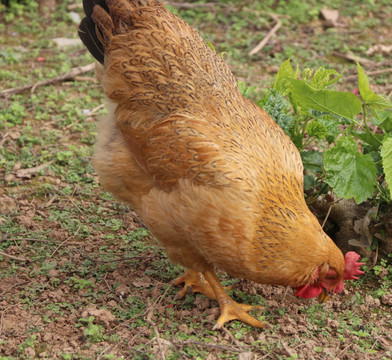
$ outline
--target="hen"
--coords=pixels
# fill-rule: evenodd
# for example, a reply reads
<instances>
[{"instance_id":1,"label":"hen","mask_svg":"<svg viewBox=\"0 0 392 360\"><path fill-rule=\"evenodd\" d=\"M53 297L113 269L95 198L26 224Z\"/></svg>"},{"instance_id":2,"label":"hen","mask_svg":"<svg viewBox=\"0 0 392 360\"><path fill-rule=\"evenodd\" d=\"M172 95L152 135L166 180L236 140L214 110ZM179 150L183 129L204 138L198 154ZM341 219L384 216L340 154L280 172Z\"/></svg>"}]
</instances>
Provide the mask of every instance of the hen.
<instances>
[{"instance_id":1,"label":"hen","mask_svg":"<svg viewBox=\"0 0 392 360\"><path fill-rule=\"evenodd\" d=\"M79 35L90 52L98 61L96 73L106 96L109 115L100 123L93 163L104 187L120 199L129 203L164 247L171 261L187 268L185 275L176 280L174 284L186 283L179 296L183 296L189 287L219 301L221 314L214 328L219 328L229 320L238 319L257 327L263 327L263 323L247 314L253 306L235 303L224 290L214 272L215 268L222 269L232 276L251 280L263 284L273 284L296 287L296 295L307 298L342 291L344 279L355 279L360 273L357 253L348 253L345 257L323 230L306 205L303 193L303 169L299 153L290 140L269 115L240 94L235 78L222 58L209 48L194 29L171 13L161 4L152 0L84 0L85 17L79 27Z\"/></svg>"}]
</instances>

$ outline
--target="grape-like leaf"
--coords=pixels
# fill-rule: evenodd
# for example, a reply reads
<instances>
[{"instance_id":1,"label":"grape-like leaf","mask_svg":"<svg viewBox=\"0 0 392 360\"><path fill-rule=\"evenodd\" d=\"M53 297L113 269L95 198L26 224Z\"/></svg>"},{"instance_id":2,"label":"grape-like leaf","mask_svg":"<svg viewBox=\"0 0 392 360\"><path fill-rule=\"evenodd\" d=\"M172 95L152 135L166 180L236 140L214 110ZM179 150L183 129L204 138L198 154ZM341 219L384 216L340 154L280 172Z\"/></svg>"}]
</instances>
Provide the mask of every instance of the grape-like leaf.
<instances>
[{"instance_id":1,"label":"grape-like leaf","mask_svg":"<svg viewBox=\"0 0 392 360\"><path fill-rule=\"evenodd\" d=\"M358 81L358 86L360 94L366 105L368 105L371 109L376 110L383 110L392 108L392 102L388 100L388 99L381 95L376 94L370 89L368 77L367 76L358 62L357 61Z\"/></svg>"},{"instance_id":2,"label":"grape-like leaf","mask_svg":"<svg viewBox=\"0 0 392 360\"><path fill-rule=\"evenodd\" d=\"M383 161L383 166L385 174L385 179L390 191L390 192L392 196L392 138L390 137L389 137L384 140L383 145L381 150L381 154Z\"/></svg>"},{"instance_id":3,"label":"grape-like leaf","mask_svg":"<svg viewBox=\"0 0 392 360\"><path fill-rule=\"evenodd\" d=\"M361 112L362 106L361 102L354 94L347 92L341 92L330 90L320 90L312 88L303 81L290 78L288 78L290 85L290 89L291 95L298 106L307 109L312 109L345 117L351 119L357 114Z\"/></svg>"},{"instance_id":4,"label":"grape-like leaf","mask_svg":"<svg viewBox=\"0 0 392 360\"><path fill-rule=\"evenodd\" d=\"M322 172L323 160L323 153L319 151L315 150L311 151L301 151L300 153L303 164L305 170L308 170L316 172Z\"/></svg>"},{"instance_id":5,"label":"grape-like leaf","mask_svg":"<svg viewBox=\"0 0 392 360\"><path fill-rule=\"evenodd\" d=\"M346 199L353 198L358 204L366 200L372 196L375 190L375 186L377 177L377 172L376 167L372 158L369 154L364 155L358 151L358 146L353 137L350 136L339 140L336 146L325 152L324 159L324 167L327 173L326 181L333 189L338 196Z\"/></svg>"}]
</instances>

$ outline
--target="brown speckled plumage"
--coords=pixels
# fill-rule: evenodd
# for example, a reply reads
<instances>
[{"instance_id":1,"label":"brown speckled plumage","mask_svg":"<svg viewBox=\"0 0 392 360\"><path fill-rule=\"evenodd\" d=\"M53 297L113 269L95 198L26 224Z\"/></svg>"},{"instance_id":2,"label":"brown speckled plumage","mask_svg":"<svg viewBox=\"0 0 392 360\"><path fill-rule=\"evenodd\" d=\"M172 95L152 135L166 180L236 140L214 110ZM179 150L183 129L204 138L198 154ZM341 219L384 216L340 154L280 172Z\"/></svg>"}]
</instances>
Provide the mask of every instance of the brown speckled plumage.
<instances>
[{"instance_id":1,"label":"brown speckled plumage","mask_svg":"<svg viewBox=\"0 0 392 360\"><path fill-rule=\"evenodd\" d=\"M305 203L303 193L303 170L299 153L290 140L266 112L243 97L238 90L237 83L228 66L221 57L208 47L195 30L154 1L106 0L110 15L100 6L93 7L92 20L97 26L96 38L102 43L104 51L103 65L97 65L97 74L108 100L109 115L100 125L93 163L104 187L118 197L131 205L166 249L171 260L195 271L212 272L217 267L236 277L246 278L261 283L297 286L312 283L318 270L333 268L341 279L345 265L342 253L325 234Z\"/></svg>"}]
</instances>

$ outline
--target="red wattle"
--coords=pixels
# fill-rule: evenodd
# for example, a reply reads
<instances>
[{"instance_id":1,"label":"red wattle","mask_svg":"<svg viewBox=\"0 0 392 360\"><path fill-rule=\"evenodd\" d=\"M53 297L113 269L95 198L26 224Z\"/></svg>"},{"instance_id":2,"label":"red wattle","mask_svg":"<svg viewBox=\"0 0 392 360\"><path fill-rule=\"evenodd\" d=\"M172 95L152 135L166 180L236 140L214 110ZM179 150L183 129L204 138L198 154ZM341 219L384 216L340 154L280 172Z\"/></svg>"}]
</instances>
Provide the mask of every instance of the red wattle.
<instances>
[{"instance_id":1,"label":"red wattle","mask_svg":"<svg viewBox=\"0 0 392 360\"><path fill-rule=\"evenodd\" d=\"M318 285L302 285L304 286L296 287L295 289L296 291L294 295L303 298L314 298L318 296L322 291L322 286Z\"/></svg>"}]
</instances>

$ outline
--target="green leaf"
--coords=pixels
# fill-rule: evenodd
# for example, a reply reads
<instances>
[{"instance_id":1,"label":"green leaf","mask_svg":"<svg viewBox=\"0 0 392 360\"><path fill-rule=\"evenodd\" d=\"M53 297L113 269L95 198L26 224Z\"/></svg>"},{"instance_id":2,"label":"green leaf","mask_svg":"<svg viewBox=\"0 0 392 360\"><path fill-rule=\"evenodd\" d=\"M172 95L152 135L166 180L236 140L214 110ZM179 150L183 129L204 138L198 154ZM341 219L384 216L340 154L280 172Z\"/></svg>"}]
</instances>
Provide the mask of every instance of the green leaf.
<instances>
[{"instance_id":1,"label":"green leaf","mask_svg":"<svg viewBox=\"0 0 392 360\"><path fill-rule=\"evenodd\" d=\"M207 41L206 42L207 46L215 52L216 52L216 50L214 46L211 42Z\"/></svg>"},{"instance_id":2,"label":"green leaf","mask_svg":"<svg viewBox=\"0 0 392 360\"><path fill-rule=\"evenodd\" d=\"M376 150L380 147L381 139L382 141L382 137L381 135L376 133L372 135L367 132L359 131L352 131L352 135L353 135L365 143L369 145L368 149L369 151ZM379 141L376 140L379 139Z\"/></svg>"},{"instance_id":3,"label":"green leaf","mask_svg":"<svg viewBox=\"0 0 392 360\"><path fill-rule=\"evenodd\" d=\"M320 124L321 124L326 128L327 132L325 136L325 137L329 144L333 142L334 142L337 137L341 132L340 125L345 122L345 118L337 118L336 116L329 114L325 114L317 111L313 111L312 113Z\"/></svg>"},{"instance_id":4,"label":"green leaf","mask_svg":"<svg viewBox=\"0 0 392 360\"><path fill-rule=\"evenodd\" d=\"M317 121L312 121L307 125L306 130L310 138L311 137L316 137L319 139L321 139L325 137L327 133L327 128L323 125Z\"/></svg>"},{"instance_id":5,"label":"green leaf","mask_svg":"<svg viewBox=\"0 0 392 360\"><path fill-rule=\"evenodd\" d=\"M290 62L290 59L287 59L287 60L283 62L279 69L273 88L274 88L282 92L284 92L287 88L288 87L287 83L287 79L289 78L296 79L298 76L298 71L299 73L298 66L296 71L295 73L293 69Z\"/></svg>"},{"instance_id":6,"label":"green leaf","mask_svg":"<svg viewBox=\"0 0 392 360\"><path fill-rule=\"evenodd\" d=\"M383 110L392 108L392 102L385 97L381 95L376 94L370 89L368 77L367 76L358 62L357 61L358 81L358 86L360 94L366 105L368 105L371 109L376 110Z\"/></svg>"},{"instance_id":7,"label":"green leaf","mask_svg":"<svg viewBox=\"0 0 392 360\"><path fill-rule=\"evenodd\" d=\"M303 108L316 110L341 116L351 119L362 110L362 105L360 101L354 94L347 92L341 92L330 90L319 90L311 87L301 80L292 79L288 79L290 82L290 92L297 105Z\"/></svg>"},{"instance_id":8,"label":"green leaf","mask_svg":"<svg viewBox=\"0 0 392 360\"><path fill-rule=\"evenodd\" d=\"M391 132L392 130L392 112L390 111L375 111L376 115L376 117L372 118L380 121L377 123L374 122L376 121L373 121L375 124L376 125L380 127L384 130L388 132Z\"/></svg>"},{"instance_id":9,"label":"green leaf","mask_svg":"<svg viewBox=\"0 0 392 360\"><path fill-rule=\"evenodd\" d=\"M304 189L307 190L308 190L314 187L315 185L315 178L311 175L304 175Z\"/></svg>"},{"instance_id":10,"label":"green leaf","mask_svg":"<svg viewBox=\"0 0 392 360\"><path fill-rule=\"evenodd\" d=\"M383 162L383 166L385 174L385 180L387 184L390 191L391 196L392 194L392 138L390 137L389 137L384 140L383 145L381 150L381 154Z\"/></svg>"},{"instance_id":11,"label":"green leaf","mask_svg":"<svg viewBox=\"0 0 392 360\"><path fill-rule=\"evenodd\" d=\"M324 166L327 176L325 180L333 189L338 196L345 199L354 198L358 204L372 197L375 190L375 186L377 177L377 170L372 158L369 154L364 155L358 151L358 146L352 136L340 139L336 146L325 152L324 159Z\"/></svg>"},{"instance_id":12,"label":"green leaf","mask_svg":"<svg viewBox=\"0 0 392 360\"><path fill-rule=\"evenodd\" d=\"M243 82L239 80L238 83L238 87L240 92L244 97L248 98L254 94L257 88L257 85L256 85L249 87Z\"/></svg>"},{"instance_id":13,"label":"green leaf","mask_svg":"<svg viewBox=\"0 0 392 360\"><path fill-rule=\"evenodd\" d=\"M304 167L305 170L308 170L316 172L322 172L323 161L324 161L323 155L324 154L319 151L315 150L316 151L301 151L300 153Z\"/></svg>"}]
</instances>

